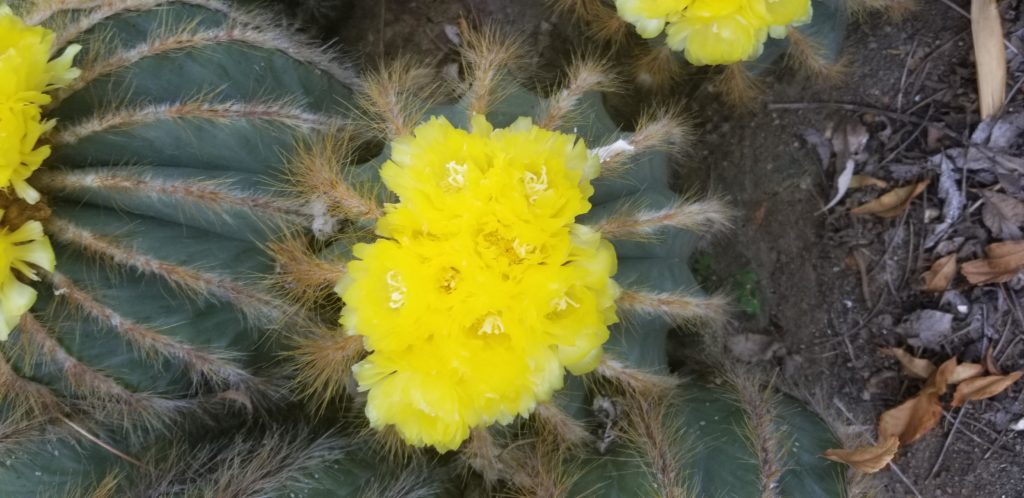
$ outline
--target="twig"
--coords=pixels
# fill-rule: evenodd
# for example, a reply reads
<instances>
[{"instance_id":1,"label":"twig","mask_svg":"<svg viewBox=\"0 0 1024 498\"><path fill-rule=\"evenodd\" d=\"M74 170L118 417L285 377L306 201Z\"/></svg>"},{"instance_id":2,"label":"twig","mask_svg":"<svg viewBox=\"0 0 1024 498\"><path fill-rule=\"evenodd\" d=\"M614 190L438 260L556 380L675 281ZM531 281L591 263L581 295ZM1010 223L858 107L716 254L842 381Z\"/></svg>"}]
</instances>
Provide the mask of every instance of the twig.
<instances>
[{"instance_id":1,"label":"twig","mask_svg":"<svg viewBox=\"0 0 1024 498\"><path fill-rule=\"evenodd\" d=\"M109 445L105 443L62 415L57 414L57 417L88 439L106 450L119 457L142 468L147 468L144 464Z\"/></svg>"},{"instance_id":2,"label":"twig","mask_svg":"<svg viewBox=\"0 0 1024 498\"><path fill-rule=\"evenodd\" d=\"M914 42L908 54L901 78L897 103L897 112L902 112L903 102L903 97L905 92L906 82L912 60L915 52L918 45L919 39L915 37Z\"/></svg>"},{"instance_id":3,"label":"twig","mask_svg":"<svg viewBox=\"0 0 1024 498\"><path fill-rule=\"evenodd\" d=\"M943 446L939 456L925 481L927 482L933 478L939 468L958 428L961 419L967 410L969 405L965 405L960 410L956 418L952 429Z\"/></svg>"},{"instance_id":4,"label":"twig","mask_svg":"<svg viewBox=\"0 0 1024 498\"><path fill-rule=\"evenodd\" d=\"M889 466L896 474L906 485L917 498L923 498L920 494L909 480L899 469L894 463L890 462Z\"/></svg>"},{"instance_id":5,"label":"twig","mask_svg":"<svg viewBox=\"0 0 1024 498\"><path fill-rule=\"evenodd\" d=\"M869 112L916 124L924 124L932 126L932 128L938 130L960 142L963 141L960 135L946 127L935 123L929 123L923 119L908 114L895 112L873 107L854 104L823 102L799 102L795 103L780 103L768 104L767 110L799 110L817 107L829 107L856 112Z\"/></svg>"},{"instance_id":6,"label":"twig","mask_svg":"<svg viewBox=\"0 0 1024 498\"><path fill-rule=\"evenodd\" d=\"M945 5L949 6L949 7L968 19L972 16L967 12L949 0L941 0ZM1003 40L1005 46L1016 54L1020 55L1020 53L1004 36Z\"/></svg>"}]
</instances>

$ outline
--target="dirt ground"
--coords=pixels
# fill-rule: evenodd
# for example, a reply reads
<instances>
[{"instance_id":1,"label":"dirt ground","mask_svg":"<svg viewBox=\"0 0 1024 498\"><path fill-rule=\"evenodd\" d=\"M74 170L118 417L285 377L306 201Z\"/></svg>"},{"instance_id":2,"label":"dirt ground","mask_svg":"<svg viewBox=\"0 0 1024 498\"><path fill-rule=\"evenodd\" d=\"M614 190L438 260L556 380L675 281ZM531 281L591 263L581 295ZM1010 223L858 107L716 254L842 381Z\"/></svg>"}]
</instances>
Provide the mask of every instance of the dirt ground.
<instances>
[{"instance_id":1,"label":"dirt ground","mask_svg":"<svg viewBox=\"0 0 1024 498\"><path fill-rule=\"evenodd\" d=\"M955 9L969 10L968 0L923 0L919 9L901 20L870 16L852 24L843 53L845 71L836 84L821 85L784 71L768 80L763 101L750 111L736 112L712 99L690 103L700 134L698 144L680 164L679 187L685 191L711 191L727 197L742 214L736 232L711 246L695 261L710 286L726 287L739 295L743 309L733 335L761 339L760 356L737 349L738 360L778 367L786 378L814 386L837 413L870 434L879 415L916 392L922 383L901 373L895 360L878 352L881 347L919 345L910 351L938 362L955 355L962 361L980 361L988 345L995 345L997 365L1005 372L1024 369L1024 319L1020 315L1021 281L983 288L956 284L970 311L954 318L951 334L924 345L907 339L900 327L920 310L948 310L937 295L918 291L919 278L937 257L937 250L924 244L943 205L933 185L901 215L890 219L850 215L848 209L879 194L855 191L835 208L821 212L835 191L835 166L824 168L817 151L803 137L810 130L823 134L857 122L870 136L859 171L900 185L937 175L926 163L927 156L970 135L979 122L969 20ZM538 74L553 74L575 46L585 41L568 22L555 16L542 0L341 0L306 18L363 64L403 52L435 60L442 66L455 61L451 31L462 15L498 23L524 34L536 48ZM1024 390L1019 384L996 398L972 403L965 409L948 409L940 426L897 455L894 468L880 473L881 496L957 497L1024 497L1024 433L1008 428L1024 416ZM979 252L986 240L976 212L970 211L952 233L966 239L960 253ZM1020 0L1001 1L1008 38L1024 51ZM1007 113L1020 112L1023 99L1018 91ZM985 182L972 177L963 184L978 187ZM1011 87L1022 74L1010 71Z\"/></svg>"}]
</instances>

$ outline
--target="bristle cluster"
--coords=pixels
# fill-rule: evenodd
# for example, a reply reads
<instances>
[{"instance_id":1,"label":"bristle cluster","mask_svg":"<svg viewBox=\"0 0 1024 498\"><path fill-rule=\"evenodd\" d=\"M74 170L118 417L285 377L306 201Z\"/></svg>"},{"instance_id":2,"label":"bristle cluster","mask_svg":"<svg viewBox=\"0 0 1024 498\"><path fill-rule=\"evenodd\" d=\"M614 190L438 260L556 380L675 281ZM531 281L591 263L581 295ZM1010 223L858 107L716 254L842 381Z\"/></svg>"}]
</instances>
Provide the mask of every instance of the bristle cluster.
<instances>
[{"instance_id":1,"label":"bristle cluster","mask_svg":"<svg viewBox=\"0 0 1024 498\"><path fill-rule=\"evenodd\" d=\"M382 216L383 208L377 200L377 193L370 187L349 181L355 164L354 158L360 142L349 130L340 130L334 133L316 136L301 144L291 159L289 172L290 182L287 187L297 199L308 206L314 216L312 230L319 239L326 240L335 234L344 220L363 221L372 221Z\"/></svg>"},{"instance_id":2,"label":"bristle cluster","mask_svg":"<svg viewBox=\"0 0 1024 498\"><path fill-rule=\"evenodd\" d=\"M344 401L345 395L350 390L351 369L364 355L362 339L355 336L347 336L341 331L331 331L325 330L312 336L298 339L293 351L289 353L296 373L295 382L295 391L309 402L315 413L322 414L333 404Z\"/></svg>"},{"instance_id":3,"label":"bristle cluster","mask_svg":"<svg viewBox=\"0 0 1024 498\"><path fill-rule=\"evenodd\" d=\"M506 96L510 89L510 85L516 81L525 79L523 73L527 59L523 37L504 32L496 26L486 26L479 29L471 29L464 23L461 31L462 41L461 54L466 75L461 91L467 104L467 111L471 114L485 114ZM515 78L509 79L512 74Z\"/></svg>"},{"instance_id":4,"label":"bristle cluster","mask_svg":"<svg viewBox=\"0 0 1024 498\"><path fill-rule=\"evenodd\" d=\"M428 62L415 60L410 57L400 57L394 61L382 64L364 76L359 98L361 110L365 113L365 117L375 131L375 135L385 139L392 139L409 134L427 110L448 93L445 82L437 77L432 67Z\"/></svg>"},{"instance_id":5,"label":"bristle cluster","mask_svg":"<svg viewBox=\"0 0 1024 498\"><path fill-rule=\"evenodd\" d=\"M678 326L692 326L701 325L700 330L706 327L714 331L720 331L726 322L731 306L731 301L724 295L699 296L684 292L656 292L643 290L625 289L619 298L618 305L625 312L647 317L658 317Z\"/></svg>"},{"instance_id":6,"label":"bristle cluster","mask_svg":"<svg viewBox=\"0 0 1024 498\"><path fill-rule=\"evenodd\" d=\"M681 200L669 206L659 209L645 209L641 207L627 206L596 224L594 228L610 240L626 240L649 241L657 238L661 231L670 228L682 229L704 234L722 233L732 227L733 211L723 202L713 199L693 201Z\"/></svg>"},{"instance_id":7,"label":"bristle cluster","mask_svg":"<svg viewBox=\"0 0 1024 498\"><path fill-rule=\"evenodd\" d=\"M592 56L577 56L570 66L564 84L547 102L544 110L538 121L538 126L552 130L569 128L579 119L588 119L592 117L574 115L579 109L580 100L586 95L595 92L610 92L616 90L618 83L617 77L613 74L610 61Z\"/></svg>"}]
</instances>

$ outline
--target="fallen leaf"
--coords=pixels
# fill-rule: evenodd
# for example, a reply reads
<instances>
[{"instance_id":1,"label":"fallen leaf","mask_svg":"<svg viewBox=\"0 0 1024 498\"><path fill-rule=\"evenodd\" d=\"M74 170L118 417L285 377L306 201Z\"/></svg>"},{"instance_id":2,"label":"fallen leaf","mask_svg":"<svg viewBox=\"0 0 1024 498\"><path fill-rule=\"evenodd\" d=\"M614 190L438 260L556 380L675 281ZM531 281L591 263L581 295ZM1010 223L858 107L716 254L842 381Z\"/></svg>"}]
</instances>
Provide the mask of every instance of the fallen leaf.
<instances>
[{"instance_id":1,"label":"fallen leaf","mask_svg":"<svg viewBox=\"0 0 1024 498\"><path fill-rule=\"evenodd\" d=\"M820 212L829 210L841 201L850 187L856 165L856 156L862 153L868 142L870 136L867 129L860 121L852 120L842 125L832 138L832 146L835 150L837 170L842 170L836 179L837 191L832 199Z\"/></svg>"},{"instance_id":2,"label":"fallen leaf","mask_svg":"<svg viewBox=\"0 0 1024 498\"><path fill-rule=\"evenodd\" d=\"M935 310L920 310L903 319L897 330L907 338L907 342L912 346L930 349L939 349L941 345L952 333L953 314L947 313Z\"/></svg>"},{"instance_id":3,"label":"fallen leaf","mask_svg":"<svg viewBox=\"0 0 1024 498\"><path fill-rule=\"evenodd\" d=\"M872 186L884 189L889 188L889 183L880 179L866 175L853 175L849 184L849 188L862 188Z\"/></svg>"},{"instance_id":4,"label":"fallen leaf","mask_svg":"<svg viewBox=\"0 0 1024 498\"><path fill-rule=\"evenodd\" d=\"M984 365L975 363L963 363L958 365L948 379L948 384L959 384L967 380L982 376L986 373L986 368Z\"/></svg>"},{"instance_id":5,"label":"fallen leaf","mask_svg":"<svg viewBox=\"0 0 1024 498\"><path fill-rule=\"evenodd\" d=\"M870 474L877 472L885 467L891 462L899 448L899 440L895 437L887 437L875 445L862 447L850 450L842 449L829 449L822 456L833 461L847 464L859 471Z\"/></svg>"},{"instance_id":6,"label":"fallen leaf","mask_svg":"<svg viewBox=\"0 0 1024 498\"><path fill-rule=\"evenodd\" d=\"M1012 384L1024 376L1024 372L1014 372L1007 375L996 375L976 378L964 381L957 388L950 406L959 407L968 401L975 401L989 398L999 394L1006 390Z\"/></svg>"},{"instance_id":7,"label":"fallen leaf","mask_svg":"<svg viewBox=\"0 0 1024 498\"><path fill-rule=\"evenodd\" d=\"M978 80L979 101L981 117L984 121L999 113L1004 103L1007 77L1007 64L1003 38L1002 20L996 0L971 0L971 23Z\"/></svg>"},{"instance_id":8,"label":"fallen leaf","mask_svg":"<svg viewBox=\"0 0 1024 498\"><path fill-rule=\"evenodd\" d=\"M983 359L983 363L988 373L994 375L1003 375L1001 371L998 366L998 362L996 361L993 354L994 350L993 346L990 345Z\"/></svg>"},{"instance_id":9,"label":"fallen leaf","mask_svg":"<svg viewBox=\"0 0 1024 498\"><path fill-rule=\"evenodd\" d=\"M930 270L924 273L923 278L924 284L922 290L928 292L943 292L948 289L957 272L957 267L956 254L954 253L939 259L931 266Z\"/></svg>"},{"instance_id":10,"label":"fallen leaf","mask_svg":"<svg viewBox=\"0 0 1024 498\"><path fill-rule=\"evenodd\" d=\"M1013 279L1024 267L1024 241L1008 241L991 244L986 249L987 258L972 261L962 264L961 272L971 284L977 285L1006 282Z\"/></svg>"},{"instance_id":11,"label":"fallen leaf","mask_svg":"<svg viewBox=\"0 0 1024 498\"><path fill-rule=\"evenodd\" d=\"M936 367L931 361L915 357L901 348L885 348L881 351L894 357L899 361L905 372L914 377L922 379L927 379L935 372Z\"/></svg>"},{"instance_id":12,"label":"fallen leaf","mask_svg":"<svg viewBox=\"0 0 1024 498\"><path fill-rule=\"evenodd\" d=\"M914 442L936 426L941 419L943 411L939 399L939 394L925 388L920 394L885 412L881 415L878 425L879 438L885 440L891 437L897 437L901 445L906 445Z\"/></svg>"},{"instance_id":13,"label":"fallen leaf","mask_svg":"<svg viewBox=\"0 0 1024 498\"><path fill-rule=\"evenodd\" d=\"M957 175L958 167L946 156L942 156L937 192L938 197L944 200L942 210L943 221L930 229L930 234L925 242L925 247L933 246L946 237L948 231L962 215L967 202L960 191Z\"/></svg>"},{"instance_id":14,"label":"fallen leaf","mask_svg":"<svg viewBox=\"0 0 1024 498\"><path fill-rule=\"evenodd\" d=\"M928 179L915 184L903 187L897 188L867 203L852 210L851 213L858 215L874 214L879 216L888 218L897 216L906 210L912 200L922 193L929 183Z\"/></svg>"},{"instance_id":15,"label":"fallen leaf","mask_svg":"<svg viewBox=\"0 0 1024 498\"><path fill-rule=\"evenodd\" d=\"M811 128L806 128L801 131L801 135L807 143L814 148L819 158L823 170L826 170L833 151L832 143L819 131Z\"/></svg>"},{"instance_id":16,"label":"fallen leaf","mask_svg":"<svg viewBox=\"0 0 1024 498\"><path fill-rule=\"evenodd\" d=\"M954 357L941 364L929 378L921 392L924 393L933 393L940 396L946 393L947 387L951 382L955 375L959 366L955 357Z\"/></svg>"},{"instance_id":17,"label":"fallen leaf","mask_svg":"<svg viewBox=\"0 0 1024 498\"><path fill-rule=\"evenodd\" d=\"M982 212L982 218L985 224L997 238L1005 240L1019 240L1024 235L1019 227L1024 226L1024 203L1008 195L987 191L982 191L982 195L986 200Z\"/></svg>"}]
</instances>

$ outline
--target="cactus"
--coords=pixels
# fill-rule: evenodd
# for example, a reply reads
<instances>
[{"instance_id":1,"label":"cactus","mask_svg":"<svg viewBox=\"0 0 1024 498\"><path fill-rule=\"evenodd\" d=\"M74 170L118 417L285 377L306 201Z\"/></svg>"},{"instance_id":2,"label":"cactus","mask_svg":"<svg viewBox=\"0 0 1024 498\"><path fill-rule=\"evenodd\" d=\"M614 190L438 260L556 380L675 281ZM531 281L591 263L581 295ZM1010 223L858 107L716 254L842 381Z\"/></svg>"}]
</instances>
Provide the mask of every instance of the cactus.
<instances>
[{"instance_id":1,"label":"cactus","mask_svg":"<svg viewBox=\"0 0 1024 498\"><path fill-rule=\"evenodd\" d=\"M850 17L874 10L900 15L911 8L913 0L792 0L765 2L761 0L659 2L648 0L548 0L553 8L578 21L589 35L599 42L613 46L628 55L634 80L642 87L661 93L666 92L685 75L689 79L694 73L692 66L720 65L723 69L710 73L715 89L732 103L746 103L760 91L758 78L779 59L786 66L820 81L834 79L840 72L839 53Z\"/></svg>"},{"instance_id":2,"label":"cactus","mask_svg":"<svg viewBox=\"0 0 1024 498\"><path fill-rule=\"evenodd\" d=\"M285 262L280 283L293 291L293 298L331 321L341 311L343 328L324 335L325 327L305 338L293 354L298 392L305 393L313 412L328 419L351 398L367 413L380 444L397 446L396 461L432 451L401 449L401 442L455 451L454 459L491 492L521 496L658 496L843 495L843 468L817 459L816 454L835 444L831 431L820 419L788 398L776 396L755 377L729 376L726 389L669 376L665 351L668 332L680 323L713 330L725 313L724 298L689 292L697 287L685 263L699 236L728 227L728 211L719 200L682 200L668 188L671 156L685 147L691 133L680 113L665 109L646 113L632 132L621 132L605 111L600 92L616 86L607 62L582 57L573 63L562 86L543 98L516 84L518 43L491 30L463 32L465 77L456 84L456 102L437 104L438 82L430 69L405 59L367 74L361 93L362 113L386 146L379 156L363 161L344 159L356 156L355 140L329 136L306 147L293 162L296 195L325 207L339 222L333 236L316 240L293 238L274 244L278 259ZM381 387L377 327L389 327L385 316L433 293L415 282L417 268L428 268L451 253L439 252L410 266L401 262L421 239L420 227L430 234L427 244L450 237L446 223L463 226L458 211L445 211L440 223L420 197L437 182L454 196L473 188L474 175L487 175L460 153L482 144L501 149L501 140L520 132L561 144L547 131L570 134L590 147L603 172L593 180L592 210L575 219L611 241L618 261L615 279L621 288L616 303L620 323L612 325L604 356L590 367L563 362L574 373L549 400L543 388L518 396L533 397L534 406L515 405L510 412L527 415L508 425L506 415L476 415L473 408L429 405L411 421L417 403L393 414L406 396L428 401L436 384L395 391L375 401L373 392ZM500 337L511 325L492 310L471 325L477 336ZM461 320L457 306L435 323L425 314L396 334L419 333L412 323L434 331ZM445 382L446 349L424 344L415 362L437 361L437 383ZM536 201L534 185L543 174L555 186L558 169L549 157L546 170L523 173L528 202ZM463 269L441 274L439 301L462 285ZM418 382L401 361L382 375ZM515 151L496 153L514 165L530 147L528 140ZM349 371L354 364L358 386L370 396L356 393ZM387 353L401 358L403 346L381 346ZM433 410L454 410L435 422ZM406 219L414 219L412 232L402 231ZM469 375L489 375L467 364ZM415 176L417 184L405 184L402 175ZM455 148L445 148L451 137L459 137ZM451 420L483 420L461 426ZM476 379L460 380L468 391ZM377 260L376 251L386 251L387 259ZM434 170L418 169L425 164L437 164ZM415 203L423 212L406 211Z\"/></svg>"},{"instance_id":3,"label":"cactus","mask_svg":"<svg viewBox=\"0 0 1024 498\"><path fill-rule=\"evenodd\" d=\"M4 287L5 320L14 329L0 351L1 420L41 442L13 448L0 487L19 496L32 496L81 479L117 459L112 451L129 456L184 424L216 423L223 415L268 411L286 399L281 382L269 372L283 332L303 321L284 300L274 295L269 282L275 266L264 245L292 226L311 223L314 213L276 193L277 186L285 181L284 160L298 138L312 130L334 127L347 120L355 77L326 53L261 17L217 0L101 2L84 0L23 2L12 5L20 18L53 31L25 28L44 42L41 64L52 54L77 53L75 75L45 88L48 95L32 97L44 120L40 147L29 158L50 155L25 185L4 201L4 252L34 265L16 264L21 276L41 280L28 292L35 304L7 317L13 292ZM3 30L20 23L9 14ZM1 120L6 136L13 121ZM13 275L6 282L23 286Z\"/></svg>"},{"instance_id":4,"label":"cactus","mask_svg":"<svg viewBox=\"0 0 1024 498\"><path fill-rule=\"evenodd\" d=\"M668 375L665 346L669 329L687 322L710 328L723 317L724 299L686 292L696 287L685 263L700 233L713 233L728 226L728 211L718 200L684 201L669 189L669 159L690 137L685 121L674 110L649 111L632 132L620 132L604 110L600 92L615 87L606 63L590 59L575 61L561 90L544 99L513 82L519 44L490 30L464 33L466 75L454 104L432 70L406 60L370 74L360 84L324 53L270 27L266 20L214 0L79 1L19 3L17 12L31 23L53 27L56 49L79 40L78 77L55 91L45 115L58 123L45 137L53 156L27 181L44 195L34 206L14 200L3 219L37 219L54 244L56 269L39 272L38 299L5 343L0 368L4 396L0 411L0 485L14 496L133 496L144 494L219 496L459 496L478 483L493 491L531 496L683 496L686 492L731 495L810 489L837 496L843 486L834 464L813 458L831 434L813 415L768 395L756 381L731 379L732 396ZM556 363L548 387L525 386L508 395L522 403L490 412L469 408L464 435L414 437L408 422L383 415L368 369L364 340L375 332L350 314L367 309L349 294L344 307L333 291L359 288L357 260L368 265L379 222L403 207L389 190L402 178L396 148L443 117L450 133L480 133L483 141L523 133L561 144L574 161L565 174L602 175L566 186L583 197L573 218L576 250L592 249L585 270L600 269L592 289L599 321L585 347L569 341L545 343ZM557 184L557 164L532 172L523 188L541 203ZM392 277L384 282L393 309L406 304L405 281ZM748 462L741 477L722 478L717 460ZM506 326L499 317L479 323L480 334L500 337ZM456 188L473 177L454 162L447 181ZM302 395L313 420L286 404L290 392ZM284 351L290 358L291 373L266 367ZM405 442L459 450L443 454L410 448ZM585 305L565 293L563 309ZM340 310L350 330L336 326Z\"/></svg>"}]
</instances>

